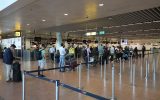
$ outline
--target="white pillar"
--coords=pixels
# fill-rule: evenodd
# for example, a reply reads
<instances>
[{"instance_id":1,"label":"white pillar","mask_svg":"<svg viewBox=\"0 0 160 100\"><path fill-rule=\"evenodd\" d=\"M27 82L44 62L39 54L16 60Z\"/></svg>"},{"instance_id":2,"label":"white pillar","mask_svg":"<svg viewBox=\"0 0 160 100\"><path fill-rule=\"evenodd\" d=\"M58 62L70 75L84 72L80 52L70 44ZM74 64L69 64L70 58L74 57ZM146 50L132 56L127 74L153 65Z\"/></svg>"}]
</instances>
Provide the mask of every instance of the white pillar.
<instances>
[{"instance_id":1,"label":"white pillar","mask_svg":"<svg viewBox=\"0 0 160 100\"><path fill-rule=\"evenodd\" d=\"M56 40L57 38L56 43L56 50L59 50L60 45L61 47L62 40L62 36L60 32L56 32Z\"/></svg>"}]
</instances>

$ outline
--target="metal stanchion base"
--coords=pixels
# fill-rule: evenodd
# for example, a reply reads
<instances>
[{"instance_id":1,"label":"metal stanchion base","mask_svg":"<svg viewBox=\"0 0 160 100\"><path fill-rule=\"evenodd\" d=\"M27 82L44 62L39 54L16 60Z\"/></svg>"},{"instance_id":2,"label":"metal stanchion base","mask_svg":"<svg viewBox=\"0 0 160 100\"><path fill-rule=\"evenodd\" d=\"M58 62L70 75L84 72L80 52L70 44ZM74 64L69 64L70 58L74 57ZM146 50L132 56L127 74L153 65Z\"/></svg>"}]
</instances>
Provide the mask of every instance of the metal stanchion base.
<instances>
[{"instance_id":1,"label":"metal stanchion base","mask_svg":"<svg viewBox=\"0 0 160 100\"><path fill-rule=\"evenodd\" d=\"M83 87L76 87L79 89L83 90L85 88Z\"/></svg>"},{"instance_id":2,"label":"metal stanchion base","mask_svg":"<svg viewBox=\"0 0 160 100\"><path fill-rule=\"evenodd\" d=\"M136 84L131 83L132 86L136 86Z\"/></svg>"},{"instance_id":3,"label":"metal stanchion base","mask_svg":"<svg viewBox=\"0 0 160 100\"><path fill-rule=\"evenodd\" d=\"M110 98L110 100L117 100L117 98L115 96L114 98Z\"/></svg>"},{"instance_id":4,"label":"metal stanchion base","mask_svg":"<svg viewBox=\"0 0 160 100\"><path fill-rule=\"evenodd\" d=\"M148 80L148 77L145 77L146 80Z\"/></svg>"},{"instance_id":5,"label":"metal stanchion base","mask_svg":"<svg viewBox=\"0 0 160 100\"><path fill-rule=\"evenodd\" d=\"M44 75L39 75L36 77L47 77Z\"/></svg>"}]
</instances>

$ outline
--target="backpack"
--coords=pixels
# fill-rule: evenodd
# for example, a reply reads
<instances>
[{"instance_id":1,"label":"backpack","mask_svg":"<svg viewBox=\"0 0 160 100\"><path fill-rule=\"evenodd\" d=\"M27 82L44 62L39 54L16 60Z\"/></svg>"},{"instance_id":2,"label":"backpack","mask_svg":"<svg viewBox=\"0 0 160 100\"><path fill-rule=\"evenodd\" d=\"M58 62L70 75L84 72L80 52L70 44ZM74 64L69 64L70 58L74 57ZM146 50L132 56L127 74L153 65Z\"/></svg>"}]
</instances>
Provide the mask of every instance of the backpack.
<instances>
[{"instance_id":1,"label":"backpack","mask_svg":"<svg viewBox=\"0 0 160 100\"><path fill-rule=\"evenodd\" d=\"M87 56L87 52L86 48L83 52L83 56L86 57Z\"/></svg>"},{"instance_id":2,"label":"backpack","mask_svg":"<svg viewBox=\"0 0 160 100\"><path fill-rule=\"evenodd\" d=\"M36 53L36 59L38 60L42 60L42 50L37 50Z\"/></svg>"}]
</instances>

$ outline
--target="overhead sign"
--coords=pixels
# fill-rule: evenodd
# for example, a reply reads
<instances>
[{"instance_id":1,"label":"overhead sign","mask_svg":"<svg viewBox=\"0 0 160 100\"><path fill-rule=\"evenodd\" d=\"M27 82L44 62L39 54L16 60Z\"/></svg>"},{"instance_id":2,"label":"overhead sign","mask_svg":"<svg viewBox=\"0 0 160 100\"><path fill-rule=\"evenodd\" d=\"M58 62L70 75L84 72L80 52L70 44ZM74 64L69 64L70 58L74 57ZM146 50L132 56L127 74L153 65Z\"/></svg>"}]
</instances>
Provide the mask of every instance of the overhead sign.
<instances>
[{"instance_id":1,"label":"overhead sign","mask_svg":"<svg viewBox=\"0 0 160 100\"><path fill-rule=\"evenodd\" d=\"M99 35L104 35L105 33L105 31L99 31Z\"/></svg>"},{"instance_id":2,"label":"overhead sign","mask_svg":"<svg viewBox=\"0 0 160 100\"><path fill-rule=\"evenodd\" d=\"M21 32L17 31L15 32L15 36L19 37L20 35L21 37Z\"/></svg>"},{"instance_id":3,"label":"overhead sign","mask_svg":"<svg viewBox=\"0 0 160 100\"><path fill-rule=\"evenodd\" d=\"M96 35L98 33L94 32L87 32L86 35L89 36Z\"/></svg>"}]
</instances>

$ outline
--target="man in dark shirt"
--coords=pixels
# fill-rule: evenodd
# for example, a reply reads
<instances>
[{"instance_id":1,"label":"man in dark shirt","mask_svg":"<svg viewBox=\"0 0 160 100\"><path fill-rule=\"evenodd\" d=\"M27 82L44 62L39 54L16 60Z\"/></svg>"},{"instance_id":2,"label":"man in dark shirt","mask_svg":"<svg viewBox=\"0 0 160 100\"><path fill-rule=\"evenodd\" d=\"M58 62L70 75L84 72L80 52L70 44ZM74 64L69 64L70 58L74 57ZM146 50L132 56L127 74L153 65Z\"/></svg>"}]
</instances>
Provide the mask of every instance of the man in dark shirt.
<instances>
[{"instance_id":1,"label":"man in dark shirt","mask_svg":"<svg viewBox=\"0 0 160 100\"><path fill-rule=\"evenodd\" d=\"M3 58L3 59L5 66L5 71L4 71L6 79L6 82L8 82L13 78L12 75L13 74L12 67L11 68L14 58L13 53L16 47L13 43L10 47L11 48L7 48L4 53Z\"/></svg>"},{"instance_id":2,"label":"man in dark shirt","mask_svg":"<svg viewBox=\"0 0 160 100\"><path fill-rule=\"evenodd\" d=\"M146 49L144 45L142 47L142 56L144 59Z\"/></svg>"}]
</instances>

